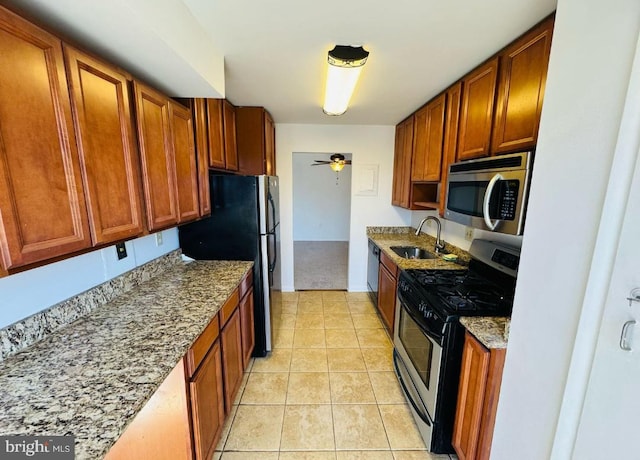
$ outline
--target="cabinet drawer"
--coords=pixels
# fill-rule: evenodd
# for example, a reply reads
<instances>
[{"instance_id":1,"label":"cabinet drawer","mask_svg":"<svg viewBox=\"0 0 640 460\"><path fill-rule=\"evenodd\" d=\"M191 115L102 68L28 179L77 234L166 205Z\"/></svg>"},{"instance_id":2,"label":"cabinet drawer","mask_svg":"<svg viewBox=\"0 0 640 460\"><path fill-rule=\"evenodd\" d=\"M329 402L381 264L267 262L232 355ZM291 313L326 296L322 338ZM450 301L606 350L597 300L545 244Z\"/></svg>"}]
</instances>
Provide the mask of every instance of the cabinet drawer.
<instances>
[{"instance_id":1,"label":"cabinet drawer","mask_svg":"<svg viewBox=\"0 0 640 460\"><path fill-rule=\"evenodd\" d=\"M219 316L217 313L187 352L187 368L188 376L192 377L200 365L203 359L219 335Z\"/></svg>"},{"instance_id":2,"label":"cabinet drawer","mask_svg":"<svg viewBox=\"0 0 640 460\"><path fill-rule=\"evenodd\" d=\"M239 288L239 297L241 300L252 287L253 285L253 273L254 272L250 271L245 276L241 282Z\"/></svg>"},{"instance_id":3,"label":"cabinet drawer","mask_svg":"<svg viewBox=\"0 0 640 460\"><path fill-rule=\"evenodd\" d=\"M380 261L387 269L394 278L398 277L397 276L397 266L390 257L386 255L383 251L380 251Z\"/></svg>"},{"instance_id":4,"label":"cabinet drawer","mask_svg":"<svg viewBox=\"0 0 640 460\"><path fill-rule=\"evenodd\" d=\"M227 322L237 308L239 303L239 289L235 289L230 296L223 306L220 311L220 326L224 327Z\"/></svg>"}]
</instances>

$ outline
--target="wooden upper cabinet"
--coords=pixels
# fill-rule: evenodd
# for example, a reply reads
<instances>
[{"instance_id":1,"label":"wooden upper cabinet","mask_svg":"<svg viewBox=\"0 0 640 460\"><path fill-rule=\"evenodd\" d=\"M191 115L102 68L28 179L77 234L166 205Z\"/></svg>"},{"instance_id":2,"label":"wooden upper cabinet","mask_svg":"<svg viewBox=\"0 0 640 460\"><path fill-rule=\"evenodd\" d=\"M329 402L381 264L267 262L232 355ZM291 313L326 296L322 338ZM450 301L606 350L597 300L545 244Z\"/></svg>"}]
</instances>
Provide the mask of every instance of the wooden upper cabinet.
<instances>
[{"instance_id":1,"label":"wooden upper cabinet","mask_svg":"<svg viewBox=\"0 0 640 460\"><path fill-rule=\"evenodd\" d=\"M246 175L275 175L275 130L273 120L268 112L262 107L237 107L236 112L236 125L239 172Z\"/></svg>"},{"instance_id":2,"label":"wooden upper cabinet","mask_svg":"<svg viewBox=\"0 0 640 460\"><path fill-rule=\"evenodd\" d=\"M509 46L500 55L500 70L492 142L492 153L501 153L532 149L536 144L545 86L554 22L553 15Z\"/></svg>"},{"instance_id":3,"label":"wooden upper cabinet","mask_svg":"<svg viewBox=\"0 0 640 460\"><path fill-rule=\"evenodd\" d=\"M71 47L65 45L64 50L68 72L72 106L75 119L76 134L86 195L91 235L94 244L101 244L129 238L142 234L144 230L140 195L141 190L138 153L134 133L133 119L130 108L132 101L129 88L130 79L128 75Z\"/></svg>"},{"instance_id":4,"label":"wooden upper cabinet","mask_svg":"<svg viewBox=\"0 0 640 460\"><path fill-rule=\"evenodd\" d=\"M236 109L226 98L223 102L224 139L226 169L230 171L238 171L238 159L236 133Z\"/></svg>"},{"instance_id":5,"label":"wooden upper cabinet","mask_svg":"<svg viewBox=\"0 0 640 460\"><path fill-rule=\"evenodd\" d=\"M411 174L411 178L412 182L418 182L439 181L441 174L441 166L443 147L445 120L446 94L442 93L415 114L414 129L413 152L413 160Z\"/></svg>"},{"instance_id":6,"label":"wooden upper cabinet","mask_svg":"<svg viewBox=\"0 0 640 460\"><path fill-rule=\"evenodd\" d=\"M55 37L8 11L0 7L0 117L0 254L3 270L26 265L90 247L91 241L84 194L75 137L61 42Z\"/></svg>"},{"instance_id":7,"label":"wooden upper cabinet","mask_svg":"<svg viewBox=\"0 0 640 460\"><path fill-rule=\"evenodd\" d=\"M200 216L208 216L211 212L210 195L209 174L208 170L209 166L209 145L207 131L206 99L201 98L197 98L192 100L192 106L194 125L194 130L198 177L199 200L200 206Z\"/></svg>"},{"instance_id":8,"label":"wooden upper cabinet","mask_svg":"<svg viewBox=\"0 0 640 460\"><path fill-rule=\"evenodd\" d=\"M170 122L168 98L161 93L136 81L134 83L138 132L147 218L149 230L158 230L178 224L178 213L176 196L175 167L170 128Z\"/></svg>"},{"instance_id":9,"label":"wooden upper cabinet","mask_svg":"<svg viewBox=\"0 0 640 460\"><path fill-rule=\"evenodd\" d=\"M439 212L440 216L444 216L446 203L447 185L449 165L456 161L458 131L462 90L462 83L458 82L452 86L446 91L447 105L445 124L444 139L441 176L439 198Z\"/></svg>"},{"instance_id":10,"label":"wooden upper cabinet","mask_svg":"<svg viewBox=\"0 0 640 460\"><path fill-rule=\"evenodd\" d=\"M238 171L238 157L236 139L236 109L229 101L222 99L206 99L207 113L207 127L209 147L209 167L215 169L219 169L231 171Z\"/></svg>"},{"instance_id":11,"label":"wooden upper cabinet","mask_svg":"<svg viewBox=\"0 0 640 460\"><path fill-rule=\"evenodd\" d=\"M265 174L267 175L276 176L276 149L275 140L276 142L275 125L273 119L269 113L265 111Z\"/></svg>"},{"instance_id":12,"label":"wooden upper cabinet","mask_svg":"<svg viewBox=\"0 0 640 460\"><path fill-rule=\"evenodd\" d=\"M178 224L184 222L198 218L200 214L198 194L198 181L194 140L194 134L191 111L177 102L169 101L169 112L173 153L175 164L175 170L177 190Z\"/></svg>"},{"instance_id":13,"label":"wooden upper cabinet","mask_svg":"<svg viewBox=\"0 0 640 460\"><path fill-rule=\"evenodd\" d=\"M482 65L466 76L462 82L463 86L457 155L459 160L464 160L487 156L490 152L490 142L498 67L498 58L496 57Z\"/></svg>"},{"instance_id":14,"label":"wooden upper cabinet","mask_svg":"<svg viewBox=\"0 0 640 460\"><path fill-rule=\"evenodd\" d=\"M394 165L392 203L394 205L406 208L410 208L411 202L411 169L413 145L413 139L414 117L412 116L396 126Z\"/></svg>"},{"instance_id":15,"label":"wooden upper cabinet","mask_svg":"<svg viewBox=\"0 0 640 460\"><path fill-rule=\"evenodd\" d=\"M216 169L226 169L224 137L223 104L223 99L206 99L207 117L207 130L209 149L209 167Z\"/></svg>"}]
</instances>

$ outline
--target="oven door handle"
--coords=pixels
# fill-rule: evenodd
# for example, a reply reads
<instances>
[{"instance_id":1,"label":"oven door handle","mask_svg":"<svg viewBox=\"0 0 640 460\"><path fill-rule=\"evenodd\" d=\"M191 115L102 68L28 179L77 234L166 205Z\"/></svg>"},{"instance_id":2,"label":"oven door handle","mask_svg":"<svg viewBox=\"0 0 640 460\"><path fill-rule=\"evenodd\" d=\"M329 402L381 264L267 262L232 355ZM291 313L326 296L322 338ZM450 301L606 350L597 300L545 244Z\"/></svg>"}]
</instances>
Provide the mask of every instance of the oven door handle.
<instances>
[{"instance_id":1,"label":"oven door handle","mask_svg":"<svg viewBox=\"0 0 640 460\"><path fill-rule=\"evenodd\" d=\"M403 378L400 370L398 364L398 360L402 360L394 349L393 354L395 355L393 360L396 374L405 394L407 395L407 399L412 406L415 411L423 422L425 422L428 426L432 426L432 423L428 416L418 407L416 403L410 395L411 395L407 386ZM419 399L421 397L418 395ZM420 401L423 403L424 407L424 402Z\"/></svg>"},{"instance_id":2,"label":"oven door handle","mask_svg":"<svg viewBox=\"0 0 640 460\"><path fill-rule=\"evenodd\" d=\"M496 184L499 180L503 180L505 178L500 174L495 174L492 178L488 184L484 197L483 204L483 215L486 226L493 232L497 227L500 222L498 218L495 222L491 220L489 210L490 199L494 188Z\"/></svg>"}]
</instances>

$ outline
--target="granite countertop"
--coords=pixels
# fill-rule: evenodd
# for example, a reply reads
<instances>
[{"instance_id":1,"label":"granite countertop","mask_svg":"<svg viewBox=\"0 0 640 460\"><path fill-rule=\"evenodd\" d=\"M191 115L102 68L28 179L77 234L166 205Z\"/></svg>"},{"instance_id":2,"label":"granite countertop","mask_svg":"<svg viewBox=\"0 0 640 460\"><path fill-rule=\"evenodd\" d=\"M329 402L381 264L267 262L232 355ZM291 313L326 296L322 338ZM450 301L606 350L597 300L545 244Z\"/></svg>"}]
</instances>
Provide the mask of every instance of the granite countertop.
<instances>
[{"instance_id":1,"label":"granite countertop","mask_svg":"<svg viewBox=\"0 0 640 460\"><path fill-rule=\"evenodd\" d=\"M224 261L197 261L189 263L181 263L103 306L59 331L0 363L0 434L59 435L76 435L76 459L101 459L196 339L252 266L252 262Z\"/></svg>"},{"instance_id":2,"label":"granite countertop","mask_svg":"<svg viewBox=\"0 0 640 460\"><path fill-rule=\"evenodd\" d=\"M460 317L460 323L482 343L486 347L492 349L498 349L507 347L510 322L510 318L502 317Z\"/></svg>"},{"instance_id":3,"label":"granite countertop","mask_svg":"<svg viewBox=\"0 0 640 460\"><path fill-rule=\"evenodd\" d=\"M458 256L457 262L451 262L444 260L439 256L435 259L408 259L401 257L390 249L393 246L414 246L422 248L434 254L435 238L429 235L422 233L416 237L414 228L408 227L369 227L367 230L367 236L390 258L396 263L400 269L459 269L468 265L470 257L468 253L457 247L450 244L446 244L445 251Z\"/></svg>"}]
</instances>

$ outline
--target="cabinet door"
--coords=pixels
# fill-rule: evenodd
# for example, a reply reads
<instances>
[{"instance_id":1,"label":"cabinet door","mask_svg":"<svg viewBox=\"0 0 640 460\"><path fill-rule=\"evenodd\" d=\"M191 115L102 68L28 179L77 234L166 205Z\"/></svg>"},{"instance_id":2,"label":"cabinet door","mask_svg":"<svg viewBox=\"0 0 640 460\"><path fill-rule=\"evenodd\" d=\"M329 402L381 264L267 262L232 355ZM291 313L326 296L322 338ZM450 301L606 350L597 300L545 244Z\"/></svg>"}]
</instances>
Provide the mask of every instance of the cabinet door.
<instances>
[{"instance_id":1,"label":"cabinet door","mask_svg":"<svg viewBox=\"0 0 640 460\"><path fill-rule=\"evenodd\" d=\"M378 308L381 316L385 324L391 335L393 335L393 331L396 305L396 290L397 286L395 273L391 273L382 262L379 266L378 293ZM389 259L389 263L393 264Z\"/></svg>"},{"instance_id":2,"label":"cabinet door","mask_svg":"<svg viewBox=\"0 0 640 460\"><path fill-rule=\"evenodd\" d=\"M475 460L476 458L482 419L482 413L489 366L489 351L480 342L467 332L465 338L462 360L461 371L452 444L460 460Z\"/></svg>"},{"instance_id":3,"label":"cabinet door","mask_svg":"<svg viewBox=\"0 0 640 460\"><path fill-rule=\"evenodd\" d=\"M403 151L405 131L405 123L401 123L396 126L395 135L394 160L393 169L392 200L392 205L397 206L401 206L402 202L402 173Z\"/></svg>"},{"instance_id":4,"label":"cabinet door","mask_svg":"<svg viewBox=\"0 0 640 460\"><path fill-rule=\"evenodd\" d=\"M413 150L413 161L412 165L411 178L413 182L440 181L444 134L446 95L447 94L443 93L421 109L415 114Z\"/></svg>"},{"instance_id":5,"label":"cabinet door","mask_svg":"<svg viewBox=\"0 0 640 460\"><path fill-rule=\"evenodd\" d=\"M157 230L175 225L178 221L178 212L176 204L176 190L173 153L170 129L169 106L166 96L138 82L134 82L134 88L136 99L137 122L141 161L144 193L149 230Z\"/></svg>"},{"instance_id":6,"label":"cabinet door","mask_svg":"<svg viewBox=\"0 0 640 460\"><path fill-rule=\"evenodd\" d=\"M275 125L272 118L269 113L265 111L265 127L264 125L265 133L265 174L275 176L276 174L276 159L275 136Z\"/></svg>"},{"instance_id":7,"label":"cabinet door","mask_svg":"<svg viewBox=\"0 0 640 460\"><path fill-rule=\"evenodd\" d=\"M413 144L413 134L414 118L413 116L401 123L396 128L396 138L394 162L393 190L392 201L394 205L406 208L410 208L411 202L411 171Z\"/></svg>"},{"instance_id":8,"label":"cabinet door","mask_svg":"<svg viewBox=\"0 0 640 460\"><path fill-rule=\"evenodd\" d=\"M266 112L262 107L238 107L235 114L236 122L237 144L237 149L239 168L240 173L246 175L256 175L265 174L267 130L265 118Z\"/></svg>"},{"instance_id":9,"label":"cabinet door","mask_svg":"<svg viewBox=\"0 0 640 460\"><path fill-rule=\"evenodd\" d=\"M235 107L230 102L225 99L223 102L224 136L224 145L226 169L230 171L238 171L238 157L236 139L236 118Z\"/></svg>"},{"instance_id":10,"label":"cabinet door","mask_svg":"<svg viewBox=\"0 0 640 460\"><path fill-rule=\"evenodd\" d=\"M91 246L90 235L64 65L62 46L58 39L0 7L0 135L0 257L5 270L63 255Z\"/></svg>"},{"instance_id":11,"label":"cabinet door","mask_svg":"<svg viewBox=\"0 0 640 460\"><path fill-rule=\"evenodd\" d=\"M182 359L156 391L105 456L105 460L136 460L143 459L166 460L189 460L193 459L190 429L184 359Z\"/></svg>"},{"instance_id":12,"label":"cabinet door","mask_svg":"<svg viewBox=\"0 0 640 460\"><path fill-rule=\"evenodd\" d=\"M463 79L463 90L458 145L458 159L463 160L481 157L489 155L490 142L494 104L498 66L498 59L497 57L479 67Z\"/></svg>"},{"instance_id":13,"label":"cabinet door","mask_svg":"<svg viewBox=\"0 0 640 460\"><path fill-rule=\"evenodd\" d=\"M175 168L177 192L178 224L198 218L200 213L198 195L198 181L192 117L190 109L170 100L169 107L172 145Z\"/></svg>"},{"instance_id":14,"label":"cabinet door","mask_svg":"<svg viewBox=\"0 0 640 460\"><path fill-rule=\"evenodd\" d=\"M492 153L510 152L534 148L536 144L545 86L554 21L552 17L510 45L500 56L500 70L492 144Z\"/></svg>"},{"instance_id":15,"label":"cabinet door","mask_svg":"<svg viewBox=\"0 0 640 460\"><path fill-rule=\"evenodd\" d=\"M251 357L255 344L254 306L254 298L253 287L246 294L241 301L240 306L240 312L242 335L243 369L246 369Z\"/></svg>"},{"instance_id":16,"label":"cabinet door","mask_svg":"<svg viewBox=\"0 0 640 460\"><path fill-rule=\"evenodd\" d=\"M209 147L209 167L223 170L226 166L225 155L224 132L223 109L223 99L206 99L207 113L207 127Z\"/></svg>"},{"instance_id":17,"label":"cabinet door","mask_svg":"<svg viewBox=\"0 0 640 460\"><path fill-rule=\"evenodd\" d=\"M200 208L200 216L206 216L211 213L210 198L209 171L209 146L207 132L206 100L202 98L193 99L193 113L197 161L199 198Z\"/></svg>"},{"instance_id":18,"label":"cabinet door","mask_svg":"<svg viewBox=\"0 0 640 460\"><path fill-rule=\"evenodd\" d=\"M442 218L445 212L447 188L449 165L456 161L456 153L458 133L462 85L460 81L447 90L446 94L447 100L443 153L440 188L439 203L439 213Z\"/></svg>"},{"instance_id":19,"label":"cabinet door","mask_svg":"<svg viewBox=\"0 0 640 460\"><path fill-rule=\"evenodd\" d=\"M224 327L221 333L222 356L224 380L225 410L226 415L230 412L233 402L241 383L244 371L243 363L240 314L239 309L236 309Z\"/></svg>"},{"instance_id":20,"label":"cabinet door","mask_svg":"<svg viewBox=\"0 0 640 460\"><path fill-rule=\"evenodd\" d=\"M140 196L141 189L137 147L135 142L133 120L130 108L132 102L129 89L129 76L71 47L65 45L64 49L68 72L78 145L85 188L92 239L95 245L129 238L140 234L144 231Z\"/></svg>"},{"instance_id":21,"label":"cabinet door","mask_svg":"<svg viewBox=\"0 0 640 460\"><path fill-rule=\"evenodd\" d=\"M208 353L197 372L190 382L191 404L195 456L196 460L206 460L210 459L215 448L223 426L225 417L221 353L219 342L217 340Z\"/></svg>"}]
</instances>

